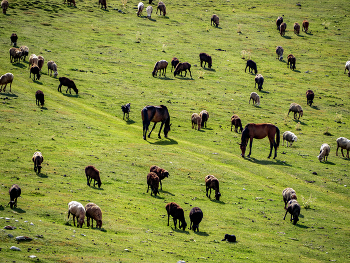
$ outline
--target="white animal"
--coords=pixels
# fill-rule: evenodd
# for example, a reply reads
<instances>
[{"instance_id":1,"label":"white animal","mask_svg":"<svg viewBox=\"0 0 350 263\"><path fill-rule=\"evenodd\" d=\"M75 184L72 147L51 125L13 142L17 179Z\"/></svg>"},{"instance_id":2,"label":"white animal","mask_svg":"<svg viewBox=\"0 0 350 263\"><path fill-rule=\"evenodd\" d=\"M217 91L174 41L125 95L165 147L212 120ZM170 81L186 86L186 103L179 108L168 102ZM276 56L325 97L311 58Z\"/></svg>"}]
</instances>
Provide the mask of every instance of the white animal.
<instances>
[{"instance_id":1,"label":"white animal","mask_svg":"<svg viewBox=\"0 0 350 263\"><path fill-rule=\"evenodd\" d=\"M2 90L5 92L7 84L10 83L10 93L11 91L11 87L14 77L15 76L11 73L7 73L3 75L0 78L0 83L1 87L0 88L0 93ZM3 87L3 85L5 85L4 88Z\"/></svg>"},{"instance_id":2,"label":"white animal","mask_svg":"<svg viewBox=\"0 0 350 263\"><path fill-rule=\"evenodd\" d=\"M75 217L77 217L77 226L81 228L84 223L85 214L85 210L84 206L80 203L75 201L71 201L68 205L69 210L68 211L68 219L71 213L73 216L73 221L75 227Z\"/></svg>"},{"instance_id":3,"label":"white animal","mask_svg":"<svg viewBox=\"0 0 350 263\"><path fill-rule=\"evenodd\" d=\"M52 70L54 73L54 77L57 77L58 74L57 69L57 65L53 60L52 62L51 60L47 62L48 70L48 75L50 70L51 70L50 75L51 76L52 74Z\"/></svg>"},{"instance_id":4,"label":"white animal","mask_svg":"<svg viewBox=\"0 0 350 263\"><path fill-rule=\"evenodd\" d=\"M321 163L323 161L321 160L327 161L327 158L330 152L330 147L327 143L323 143L325 144L322 144L320 150L320 154L316 157L318 158Z\"/></svg>"},{"instance_id":5,"label":"white animal","mask_svg":"<svg viewBox=\"0 0 350 263\"><path fill-rule=\"evenodd\" d=\"M149 18L151 18L151 15L153 11L153 7L152 6L148 6L146 9L148 19Z\"/></svg>"},{"instance_id":6,"label":"white animal","mask_svg":"<svg viewBox=\"0 0 350 263\"><path fill-rule=\"evenodd\" d=\"M253 92L250 94L249 105L251 100L252 100L254 105L259 106L260 104L260 99L259 95L255 92Z\"/></svg>"},{"instance_id":7,"label":"white animal","mask_svg":"<svg viewBox=\"0 0 350 263\"><path fill-rule=\"evenodd\" d=\"M283 134L283 141L282 145L284 145L284 142L286 139L287 143L286 142L288 148L288 141L289 143L289 147L291 147L293 143L293 142L297 141L297 136L293 133L289 131L285 131Z\"/></svg>"},{"instance_id":8,"label":"white animal","mask_svg":"<svg viewBox=\"0 0 350 263\"><path fill-rule=\"evenodd\" d=\"M345 65L345 69L344 74L346 73L346 70L348 70L348 75L350 78L350 61L347 61Z\"/></svg>"},{"instance_id":9,"label":"white animal","mask_svg":"<svg viewBox=\"0 0 350 263\"><path fill-rule=\"evenodd\" d=\"M339 146L341 148L342 156L344 157L343 149L346 149L347 150L347 154L346 157L349 158L350 144L350 140L346 139L348 138L343 137L339 137L336 141L337 143L336 156L338 156L338 150Z\"/></svg>"},{"instance_id":10,"label":"white animal","mask_svg":"<svg viewBox=\"0 0 350 263\"><path fill-rule=\"evenodd\" d=\"M144 8L144 4L141 2L139 2L138 7L138 9L137 16L141 16L142 12Z\"/></svg>"}]
</instances>

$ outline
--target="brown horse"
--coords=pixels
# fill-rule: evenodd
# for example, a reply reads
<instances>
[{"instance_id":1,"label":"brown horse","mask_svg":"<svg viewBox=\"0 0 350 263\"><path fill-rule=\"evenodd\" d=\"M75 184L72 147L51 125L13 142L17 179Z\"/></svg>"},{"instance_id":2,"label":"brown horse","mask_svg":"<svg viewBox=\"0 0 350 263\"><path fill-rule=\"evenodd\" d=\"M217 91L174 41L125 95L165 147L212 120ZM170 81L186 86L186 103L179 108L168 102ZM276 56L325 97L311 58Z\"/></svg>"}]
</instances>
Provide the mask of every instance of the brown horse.
<instances>
[{"instance_id":1,"label":"brown horse","mask_svg":"<svg viewBox=\"0 0 350 263\"><path fill-rule=\"evenodd\" d=\"M150 132L149 131L148 137L150 138L151 133L155 127L157 123L157 122L161 122L161 126L158 135L159 140L161 138L160 134L163 126L165 123L164 130L164 135L167 139L167 135L170 130L170 115L169 115L167 107L163 105L159 105L161 106L146 106L142 109L141 114L143 122L143 139L146 140L146 136L150 122L154 122L154 125Z\"/></svg>"},{"instance_id":2,"label":"brown horse","mask_svg":"<svg viewBox=\"0 0 350 263\"><path fill-rule=\"evenodd\" d=\"M251 123L246 125L242 133L241 139L240 148L242 152L242 157L244 157L249 138L250 140L250 149L249 153L247 157L251 156L251 151L253 139L254 138L258 139L262 139L268 136L270 143L270 153L268 157L269 158L271 157L273 146L275 150L274 160L277 156L277 148L279 147L280 139L280 133L279 129L275 125L266 123L261 124L257 124ZM275 139L275 133L276 135L276 142Z\"/></svg>"}]
</instances>

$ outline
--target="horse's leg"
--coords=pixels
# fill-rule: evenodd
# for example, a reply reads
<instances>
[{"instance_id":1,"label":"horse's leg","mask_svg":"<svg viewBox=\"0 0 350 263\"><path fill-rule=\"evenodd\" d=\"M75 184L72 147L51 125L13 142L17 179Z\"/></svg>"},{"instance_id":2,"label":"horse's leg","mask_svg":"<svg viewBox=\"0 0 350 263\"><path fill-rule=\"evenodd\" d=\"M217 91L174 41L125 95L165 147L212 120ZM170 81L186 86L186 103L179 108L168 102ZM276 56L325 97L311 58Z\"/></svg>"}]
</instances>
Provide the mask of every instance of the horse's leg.
<instances>
[{"instance_id":1,"label":"horse's leg","mask_svg":"<svg viewBox=\"0 0 350 263\"><path fill-rule=\"evenodd\" d=\"M164 122L162 122L160 128L158 135L158 138L161 139L161 138L160 134L164 124Z\"/></svg>"},{"instance_id":2,"label":"horse's leg","mask_svg":"<svg viewBox=\"0 0 350 263\"><path fill-rule=\"evenodd\" d=\"M274 146L274 141L270 140L270 152L268 158L270 158L272 153L272 150Z\"/></svg>"},{"instance_id":3,"label":"horse's leg","mask_svg":"<svg viewBox=\"0 0 350 263\"><path fill-rule=\"evenodd\" d=\"M155 127L157 123L155 122L151 130L148 135L149 139L150 137L150 136Z\"/></svg>"},{"instance_id":4,"label":"horse's leg","mask_svg":"<svg viewBox=\"0 0 350 263\"><path fill-rule=\"evenodd\" d=\"M150 124L145 121L143 121L143 139L146 140L146 136L148 129L149 125Z\"/></svg>"},{"instance_id":5,"label":"horse's leg","mask_svg":"<svg viewBox=\"0 0 350 263\"><path fill-rule=\"evenodd\" d=\"M252 146L253 138L250 138L250 150L248 155L246 156L249 157L250 157L251 153Z\"/></svg>"}]
</instances>

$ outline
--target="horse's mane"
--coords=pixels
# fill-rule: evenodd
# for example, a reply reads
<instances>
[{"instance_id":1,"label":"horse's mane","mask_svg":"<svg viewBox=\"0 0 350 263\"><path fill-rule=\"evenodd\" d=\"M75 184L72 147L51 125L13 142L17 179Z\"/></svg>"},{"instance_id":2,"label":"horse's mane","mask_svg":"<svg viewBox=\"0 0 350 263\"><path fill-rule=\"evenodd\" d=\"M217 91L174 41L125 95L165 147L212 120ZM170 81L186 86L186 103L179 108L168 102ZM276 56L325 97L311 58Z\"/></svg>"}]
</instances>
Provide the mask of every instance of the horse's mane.
<instances>
[{"instance_id":1,"label":"horse's mane","mask_svg":"<svg viewBox=\"0 0 350 263\"><path fill-rule=\"evenodd\" d=\"M249 127L248 129L249 124L247 124L243 130L241 136L241 144L242 144L246 145L249 138Z\"/></svg>"}]
</instances>

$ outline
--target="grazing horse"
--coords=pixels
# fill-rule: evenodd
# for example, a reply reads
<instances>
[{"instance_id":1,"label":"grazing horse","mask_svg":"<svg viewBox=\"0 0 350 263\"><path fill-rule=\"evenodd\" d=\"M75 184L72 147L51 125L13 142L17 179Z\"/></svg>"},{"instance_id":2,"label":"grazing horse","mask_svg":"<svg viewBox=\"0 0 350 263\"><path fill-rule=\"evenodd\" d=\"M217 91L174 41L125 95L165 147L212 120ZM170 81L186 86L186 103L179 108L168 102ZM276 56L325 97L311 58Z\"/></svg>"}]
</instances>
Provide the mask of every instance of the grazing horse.
<instances>
[{"instance_id":1,"label":"grazing horse","mask_svg":"<svg viewBox=\"0 0 350 263\"><path fill-rule=\"evenodd\" d=\"M270 159L273 147L275 148L275 151L274 160L277 156L277 148L279 147L280 139L280 130L275 125L266 123L261 124L257 124L251 123L246 125L242 133L241 139L240 148L242 152L242 156L243 158L245 153L249 138L250 140L250 149L249 153L247 157L251 156L251 150L252 146L253 138L260 139L262 139L268 136L270 143L270 153L268 157ZM275 139L275 133L276 135L276 142Z\"/></svg>"},{"instance_id":2,"label":"grazing horse","mask_svg":"<svg viewBox=\"0 0 350 263\"><path fill-rule=\"evenodd\" d=\"M165 123L164 130L164 135L167 139L167 135L170 130L170 115L169 115L167 107L163 105L159 105L161 106L146 106L142 109L141 114L143 122L143 139L146 140L146 136L150 122L154 122L154 125L150 132L149 131L148 137L150 138L151 133L155 127L157 123L157 122L161 122L161 126L158 135L159 140L161 138L160 134L163 126Z\"/></svg>"}]
</instances>

